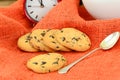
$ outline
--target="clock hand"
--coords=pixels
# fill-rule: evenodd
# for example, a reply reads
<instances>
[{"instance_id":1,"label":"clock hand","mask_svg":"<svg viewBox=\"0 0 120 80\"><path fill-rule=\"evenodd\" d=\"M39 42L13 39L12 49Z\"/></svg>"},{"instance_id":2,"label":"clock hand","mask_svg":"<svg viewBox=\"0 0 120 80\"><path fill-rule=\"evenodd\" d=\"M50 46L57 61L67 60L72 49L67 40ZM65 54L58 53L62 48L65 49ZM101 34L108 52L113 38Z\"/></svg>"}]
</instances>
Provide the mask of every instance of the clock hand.
<instances>
[{"instance_id":1,"label":"clock hand","mask_svg":"<svg viewBox=\"0 0 120 80\"><path fill-rule=\"evenodd\" d=\"M40 4L40 7L43 8L44 6L43 1L42 0L38 0Z\"/></svg>"},{"instance_id":2,"label":"clock hand","mask_svg":"<svg viewBox=\"0 0 120 80\"><path fill-rule=\"evenodd\" d=\"M41 0L41 5L44 6L43 1L44 0Z\"/></svg>"}]
</instances>

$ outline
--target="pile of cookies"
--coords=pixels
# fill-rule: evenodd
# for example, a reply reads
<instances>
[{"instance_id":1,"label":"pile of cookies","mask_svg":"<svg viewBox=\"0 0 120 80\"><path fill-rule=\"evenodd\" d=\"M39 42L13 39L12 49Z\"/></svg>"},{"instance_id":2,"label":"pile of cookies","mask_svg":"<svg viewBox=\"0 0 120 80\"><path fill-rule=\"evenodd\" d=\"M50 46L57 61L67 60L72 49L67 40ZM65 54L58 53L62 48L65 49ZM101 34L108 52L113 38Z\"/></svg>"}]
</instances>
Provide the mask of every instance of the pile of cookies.
<instances>
[{"instance_id":1,"label":"pile of cookies","mask_svg":"<svg viewBox=\"0 0 120 80\"><path fill-rule=\"evenodd\" d=\"M85 51L89 49L91 45L91 42L89 37L84 33L79 30L78 30L74 28L64 28L60 29L37 29L20 37L18 40L18 44L17 42L19 48L24 51L30 52L34 52L43 51L49 52L64 51Z\"/></svg>"},{"instance_id":2,"label":"pile of cookies","mask_svg":"<svg viewBox=\"0 0 120 80\"><path fill-rule=\"evenodd\" d=\"M45 54L41 54L32 58L27 61L27 68L35 72L40 73L47 73L52 72L58 70L67 64L67 61L64 56L58 53L55 52L58 51L85 51L89 49L91 45L91 43L89 37L84 33L74 28L64 28L60 29L37 29L20 37L18 40L18 44L17 42L19 48L24 51L31 52L45 51L49 53Z\"/></svg>"}]
</instances>

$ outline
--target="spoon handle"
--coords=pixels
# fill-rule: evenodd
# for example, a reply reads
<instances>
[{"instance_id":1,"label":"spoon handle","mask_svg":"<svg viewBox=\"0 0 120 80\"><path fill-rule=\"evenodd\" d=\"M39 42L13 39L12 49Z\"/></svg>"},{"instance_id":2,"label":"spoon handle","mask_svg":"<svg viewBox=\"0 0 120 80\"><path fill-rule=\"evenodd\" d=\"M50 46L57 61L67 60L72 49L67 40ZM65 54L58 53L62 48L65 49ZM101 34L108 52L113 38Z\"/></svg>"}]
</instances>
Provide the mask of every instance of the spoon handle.
<instances>
[{"instance_id":1,"label":"spoon handle","mask_svg":"<svg viewBox=\"0 0 120 80\"><path fill-rule=\"evenodd\" d=\"M102 48L95 48L95 49L86 54L77 60L63 68L59 70L58 69L58 73L62 74L67 73L68 70L76 64L91 54L96 51Z\"/></svg>"}]
</instances>

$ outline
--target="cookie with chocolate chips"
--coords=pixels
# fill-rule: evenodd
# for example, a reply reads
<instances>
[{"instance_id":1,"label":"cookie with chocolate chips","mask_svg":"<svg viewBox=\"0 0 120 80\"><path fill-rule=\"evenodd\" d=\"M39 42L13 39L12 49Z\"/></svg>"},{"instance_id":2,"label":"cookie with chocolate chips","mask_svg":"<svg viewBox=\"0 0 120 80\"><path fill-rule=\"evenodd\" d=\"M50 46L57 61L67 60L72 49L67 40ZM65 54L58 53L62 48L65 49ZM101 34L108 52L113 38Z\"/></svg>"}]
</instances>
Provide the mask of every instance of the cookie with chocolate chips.
<instances>
[{"instance_id":1,"label":"cookie with chocolate chips","mask_svg":"<svg viewBox=\"0 0 120 80\"><path fill-rule=\"evenodd\" d=\"M27 68L35 72L40 73L47 73L52 72L58 70L64 66L66 65L67 61L64 56L58 53L50 53L46 54L42 54L34 57L28 60L27 64Z\"/></svg>"},{"instance_id":2,"label":"cookie with chocolate chips","mask_svg":"<svg viewBox=\"0 0 120 80\"><path fill-rule=\"evenodd\" d=\"M88 36L84 33L74 28L64 28L59 31L57 31L55 36L57 41L64 46L73 50L78 51L85 51L89 49L91 45L91 42Z\"/></svg>"},{"instance_id":3,"label":"cookie with chocolate chips","mask_svg":"<svg viewBox=\"0 0 120 80\"><path fill-rule=\"evenodd\" d=\"M30 35L32 39L31 38L30 42L33 46L35 48L40 50L41 51L45 51L52 52L54 50L49 47L45 45L44 46L43 39L43 38L47 31L48 33L49 29L37 29L33 31L32 31L31 35Z\"/></svg>"},{"instance_id":4,"label":"cookie with chocolate chips","mask_svg":"<svg viewBox=\"0 0 120 80\"><path fill-rule=\"evenodd\" d=\"M31 52L36 52L40 50L34 48L30 43L31 38L30 35L32 33L28 33L24 35L19 38L17 44L20 49L24 51Z\"/></svg>"},{"instance_id":5,"label":"cookie with chocolate chips","mask_svg":"<svg viewBox=\"0 0 120 80\"><path fill-rule=\"evenodd\" d=\"M43 39L44 44L47 46L48 46L56 51L69 51L71 50L67 48L62 45L56 40L55 35L57 31L60 31L57 29L53 29L49 31L45 34L45 35Z\"/></svg>"}]
</instances>

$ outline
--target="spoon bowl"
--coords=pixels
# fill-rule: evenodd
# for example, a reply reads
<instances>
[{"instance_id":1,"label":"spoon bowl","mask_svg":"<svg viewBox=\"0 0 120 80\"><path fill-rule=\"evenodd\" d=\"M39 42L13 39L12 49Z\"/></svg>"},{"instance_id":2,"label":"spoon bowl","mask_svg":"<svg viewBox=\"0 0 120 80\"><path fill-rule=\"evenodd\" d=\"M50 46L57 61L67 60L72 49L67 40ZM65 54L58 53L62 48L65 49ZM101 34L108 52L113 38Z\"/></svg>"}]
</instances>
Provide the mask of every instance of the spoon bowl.
<instances>
[{"instance_id":1,"label":"spoon bowl","mask_svg":"<svg viewBox=\"0 0 120 80\"><path fill-rule=\"evenodd\" d=\"M58 73L62 74L67 73L67 71L71 68L76 64L91 54L98 50L103 49L101 50L106 50L110 49L116 44L119 39L120 35L120 32L115 32L111 34L106 37L100 44L98 48L96 48L83 56L77 60L63 68L59 70L58 69Z\"/></svg>"},{"instance_id":2,"label":"spoon bowl","mask_svg":"<svg viewBox=\"0 0 120 80\"><path fill-rule=\"evenodd\" d=\"M100 44L100 47L105 50L107 50L111 48L115 45L119 38L120 34L120 32L115 32L105 38Z\"/></svg>"}]
</instances>

